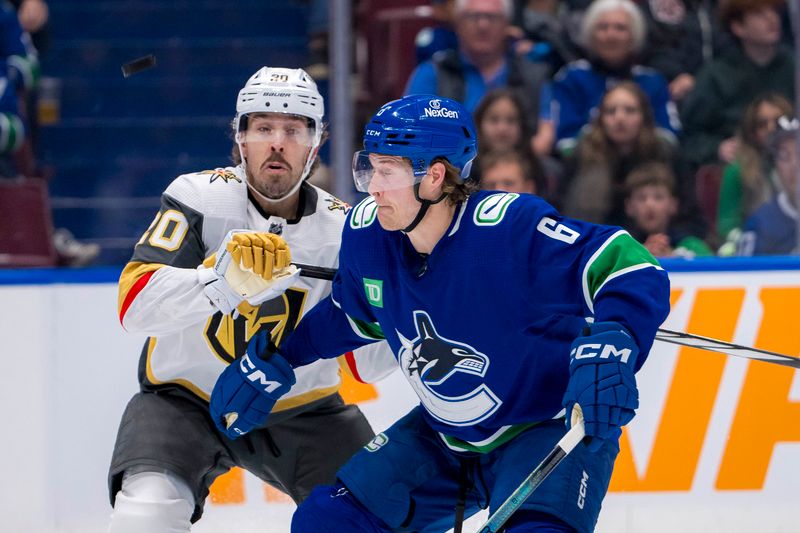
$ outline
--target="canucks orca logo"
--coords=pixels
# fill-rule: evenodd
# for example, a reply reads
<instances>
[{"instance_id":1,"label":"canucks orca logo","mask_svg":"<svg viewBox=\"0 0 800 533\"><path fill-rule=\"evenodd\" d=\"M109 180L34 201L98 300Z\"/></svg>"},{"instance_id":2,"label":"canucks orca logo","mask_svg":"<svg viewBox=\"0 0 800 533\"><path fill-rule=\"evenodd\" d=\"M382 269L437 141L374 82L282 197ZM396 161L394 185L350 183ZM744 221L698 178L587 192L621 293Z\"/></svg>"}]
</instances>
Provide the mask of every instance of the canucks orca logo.
<instances>
[{"instance_id":1,"label":"canucks orca logo","mask_svg":"<svg viewBox=\"0 0 800 533\"><path fill-rule=\"evenodd\" d=\"M407 378L429 413L438 420L454 426L464 426L476 424L492 415L502 403L483 381L490 362L488 357L468 345L445 338L438 334L429 315L423 311L414 311L414 318L417 337L411 341L397 331L402 347L399 354L399 360Z\"/></svg>"}]
</instances>

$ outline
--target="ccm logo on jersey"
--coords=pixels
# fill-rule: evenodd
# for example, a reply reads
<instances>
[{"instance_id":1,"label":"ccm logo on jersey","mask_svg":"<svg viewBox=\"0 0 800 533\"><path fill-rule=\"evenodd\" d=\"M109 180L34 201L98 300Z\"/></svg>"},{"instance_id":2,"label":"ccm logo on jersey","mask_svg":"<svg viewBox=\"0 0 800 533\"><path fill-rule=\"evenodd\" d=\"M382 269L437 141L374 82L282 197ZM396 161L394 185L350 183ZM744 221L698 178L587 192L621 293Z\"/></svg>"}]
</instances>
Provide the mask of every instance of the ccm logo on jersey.
<instances>
[{"instance_id":1,"label":"ccm logo on jersey","mask_svg":"<svg viewBox=\"0 0 800 533\"><path fill-rule=\"evenodd\" d=\"M282 385L277 381L268 380L262 371L256 369L249 357L248 354L244 354L240 360L240 368L250 381L256 382L262 386L263 386L265 392L271 393Z\"/></svg>"},{"instance_id":2,"label":"ccm logo on jersey","mask_svg":"<svg viewBox=\"0 0 800 533\"><path fill-rule=\"evenodd\" d=\"M607 359L612 356L621 358L622 363L627 363L631 353L631 350L627 348L619 349L610 344L604 344L589 343L582 344L572 350L570 356L576 359L593 358L598 357L602 359Z\"/></svg>"}]
</instances>

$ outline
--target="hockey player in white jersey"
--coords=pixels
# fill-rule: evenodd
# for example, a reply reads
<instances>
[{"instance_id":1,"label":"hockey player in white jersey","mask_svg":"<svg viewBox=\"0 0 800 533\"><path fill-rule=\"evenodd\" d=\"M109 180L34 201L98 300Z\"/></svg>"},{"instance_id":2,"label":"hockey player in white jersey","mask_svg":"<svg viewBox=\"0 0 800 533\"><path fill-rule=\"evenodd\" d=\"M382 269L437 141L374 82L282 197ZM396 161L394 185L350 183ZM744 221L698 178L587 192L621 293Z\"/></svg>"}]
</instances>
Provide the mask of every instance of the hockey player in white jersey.
<instances>
[{"instance_id":1,"label":"hockey player in white jersey","mask_svg":"<svg viewBox=\"0 0 800 533\"><path fill-rule=\"evenodd\" d=\"M139 373L141 391L132 398L123 414L109 472L110 497L113 508L110 533L185 533L200 516L212 481L233 466L243 467L300 503L317 484L332 483L338 468L374 435L362 412L355 405L345 405L339 394L340 364L364 380L377 379L396 366L386 344L335 360L322 360L297 372L295 384L272 410L267 423L237 440L230 438L241 434L234 419L224 432L217 430L208 413L208 399L219 374L230 364L247 364L247 343L256 332L269 330L275 343L280 343L293 329L305 312L330 293L330 282L300 277L290 261L336 268L347 204L305 181L317 162L317 153L324 136L324 104L313 80L302 70L263 67L250 78L238 96L234 126L237 146L234 166L178 176L163 193L161 210L136 246L119 282L119 318L126 330L150 335L141 354Z\"/></svg>"}]
</instances>

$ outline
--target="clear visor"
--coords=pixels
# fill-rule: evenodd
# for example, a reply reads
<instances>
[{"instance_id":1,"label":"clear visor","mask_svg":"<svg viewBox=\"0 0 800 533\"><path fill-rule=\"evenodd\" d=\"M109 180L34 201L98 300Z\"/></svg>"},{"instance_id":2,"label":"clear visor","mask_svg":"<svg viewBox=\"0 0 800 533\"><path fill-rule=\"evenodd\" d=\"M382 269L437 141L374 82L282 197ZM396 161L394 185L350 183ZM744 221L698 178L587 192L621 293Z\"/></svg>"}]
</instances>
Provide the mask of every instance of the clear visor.
<instances>
[{"instance_id":1,"label":"clear visor","mask_svg":"<svg viewBox=\"0 0 800 533\"><path fill-rule=\"evenodd\" d=\"M357 191L369 193L400 189L412 186L422 181L425 175L415 176L412 170L410 162L405 158L398 156L392 156L359 151L354 154L353 161L353 175Z\"/></svg>"},{"instance_id":2,"label":"clear visor","mask_svg":"<svg viewBox=\"0 0 800 533\"><path fill-rule=\"evenodd\" d=\"M247 129L240 131L236 134L236 143L272 143L312 147L315 142L315 133L314 128L309 126L306 120L292 115L271 114L269 115L257 115L248 117Z\"/></svg>"}]
</instances>

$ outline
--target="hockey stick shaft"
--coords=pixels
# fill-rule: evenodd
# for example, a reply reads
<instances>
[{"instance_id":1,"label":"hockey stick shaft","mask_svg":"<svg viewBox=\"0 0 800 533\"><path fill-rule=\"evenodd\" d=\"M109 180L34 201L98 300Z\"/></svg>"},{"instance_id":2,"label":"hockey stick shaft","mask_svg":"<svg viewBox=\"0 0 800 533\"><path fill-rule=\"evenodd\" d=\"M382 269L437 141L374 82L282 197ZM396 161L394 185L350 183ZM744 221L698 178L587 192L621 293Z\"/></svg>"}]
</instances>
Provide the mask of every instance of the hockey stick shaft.
<instances>
[{"instance_id":1,"label":"hockey stick shaft","mask_svg":"<svg viewBox=\"0 0 800 533\"><path fill-rule=\"evenodd\" d=\"M296 267L300 269L300 276L316 279L329 280L333 280L337 270L332 268L323 267L298 263L293 263Z\"/></svg>"},{"instance_id":2,"label":"hockey stick shaft","mask_svg":"<svg viewBox=\"0 0 800 533\"><path fill-rule=\"evenodd\" d=\"M585 436L584 420L580 406L576 404L573 408L572 415L572 427L556 445L553 449L506 500L491 515L483 526L479 529L479 533L496 533L542 483L547 477L569 454Z\"/></svg>"},{"instance_id":3,"label":"hockey stick shaft","mask_svg":"<svg viewBox=\"0 0 800 533\"><path fill-rule=\"evenodd\" d=\"M800 357L792 356L751 347L731 343L707 337L660 328L655 338L660 341L679 345L692 347L704 350L717 352L723 354L787 366L798 369L800 368Z\"/></svg>"},{"instance_id":4,"label":"hockey stick shaft","mask_svg":"<svg viewBox=\"0 0 800 533\"><path fill-rule=\"evenodd\" d=\"M800 357L787 355L751 347L731 343L724 341L703 336L660 328L657 333L655 338L660 341L673 344L687 346L728 355L767 362L800 369ZM301 276L318 279L332 280L336 273L336 269L295 263L297 267L301 269Z\"/></svg>"}]
</instances>

